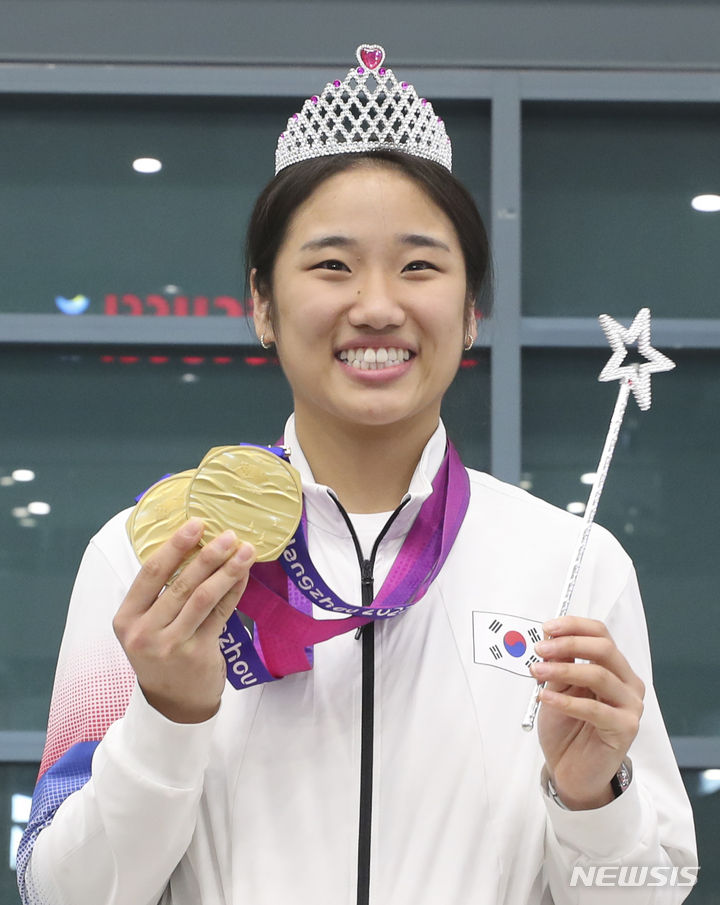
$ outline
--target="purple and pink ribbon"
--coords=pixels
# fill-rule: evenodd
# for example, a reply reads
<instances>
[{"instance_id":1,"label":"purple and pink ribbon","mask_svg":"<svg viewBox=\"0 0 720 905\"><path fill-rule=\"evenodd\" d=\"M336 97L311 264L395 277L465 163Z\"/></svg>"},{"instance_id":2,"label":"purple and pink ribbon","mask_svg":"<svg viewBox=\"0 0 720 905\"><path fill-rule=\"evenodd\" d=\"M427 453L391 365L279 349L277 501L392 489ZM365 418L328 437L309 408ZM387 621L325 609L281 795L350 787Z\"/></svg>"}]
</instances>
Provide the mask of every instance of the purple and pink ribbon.
<instances>
[{"instance_id":1,"label":"purple and pink ribbon","mask_svg":"<svg viewBox=\"0 0 720 905\"><path fill-rule=\"evenodd\" d=\"M395 618L422 598L444 565L459 531L469 503L470 491L467 473L453 445L449 442L445 456L432 485L432 493L424 502L377 596L370 607L354 606L343 601L325 583L313 564L308 550L303 518L295 535L277 561L254 564L247 587L219 640L226 661L228 679L235 688L245 688L311 669L313 645L362 626L373 620ZM347 615L345 619L317 620L312 617L312 603L329 611ZM254 637L243 624L238 610L254 621Z\"/></svg>"}]
</instances>

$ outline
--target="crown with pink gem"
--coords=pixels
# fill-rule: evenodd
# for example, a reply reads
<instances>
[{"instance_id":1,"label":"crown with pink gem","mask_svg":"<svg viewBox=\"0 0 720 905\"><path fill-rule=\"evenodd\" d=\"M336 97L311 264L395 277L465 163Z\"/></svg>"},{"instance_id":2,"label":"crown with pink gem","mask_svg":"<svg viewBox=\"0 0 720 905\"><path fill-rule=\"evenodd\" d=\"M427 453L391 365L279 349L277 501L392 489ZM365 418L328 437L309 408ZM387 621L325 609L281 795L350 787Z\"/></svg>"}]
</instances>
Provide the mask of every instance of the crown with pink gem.
<instances>
[{"instance_id":1,"label":"crown with pink gem","mask_svg":"<svg viewBox=\"0 0 720 905\"><path fill-rule=\"evenodd\" d=\"M321 93L306 100L300 112L293 114L278 141L276 153L276 174L289 165L312 158L343 153L355 153L377 150L395 150L434 161L451 171L452 153L451 144L442 120L436 115L430 102L418 96L413 86L404 81L398 82L392 70L384 66L385 52L381 46L374 44L362 44L357 49L358 66L350 69L343 81L337 80L328 83Z\"/></svg>"}]
</instances>

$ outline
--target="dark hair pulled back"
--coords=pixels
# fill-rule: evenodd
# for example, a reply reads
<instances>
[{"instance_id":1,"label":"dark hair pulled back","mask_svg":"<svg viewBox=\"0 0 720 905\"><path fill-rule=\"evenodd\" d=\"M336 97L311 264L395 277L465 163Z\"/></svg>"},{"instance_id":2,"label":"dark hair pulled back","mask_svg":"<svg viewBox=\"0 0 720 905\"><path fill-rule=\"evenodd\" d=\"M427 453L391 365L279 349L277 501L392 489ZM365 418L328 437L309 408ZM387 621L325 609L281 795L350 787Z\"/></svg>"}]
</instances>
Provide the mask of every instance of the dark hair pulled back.
<instances>
[{"instance_id":1,"label":"dark hair pulled back","mask_svg":"<svg viewBox=\"0 0 720 905\"><path fill-rule=\"evenodd\" d=\"M396 167L418 184L451 221L457 233L465 263L468 307L474 306L478 315L487 316L491 307L490 278L491 265L487 233L474 201L467 189L443 166L430 161L393 150L374 151L324 156L296 163L280 171L258 197L249 222L246 244L246 271L248 282L251 271L256 270L255 285L264 297L272 298L272 277L275 261L294 213L326 179L369 161Z\"/></svg>"}]
</instances>

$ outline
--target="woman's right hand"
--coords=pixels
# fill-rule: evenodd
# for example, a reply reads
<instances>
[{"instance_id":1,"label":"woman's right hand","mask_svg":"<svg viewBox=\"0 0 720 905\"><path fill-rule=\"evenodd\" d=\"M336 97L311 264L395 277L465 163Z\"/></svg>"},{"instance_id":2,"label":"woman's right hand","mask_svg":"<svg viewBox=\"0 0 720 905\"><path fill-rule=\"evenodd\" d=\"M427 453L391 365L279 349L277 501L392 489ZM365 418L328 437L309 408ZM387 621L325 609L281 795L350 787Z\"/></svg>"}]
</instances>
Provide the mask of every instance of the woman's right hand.
<instances>
[{"instance_id":1,"label":"woman's right hand","mask_svg":"<svg viewBox=\"0 0 720 905\"><path fill-rule=\"evenodd\" d=\"M185 559L197 546L204 529L201 519L193 518L183 526L143 565L113 620L113 628L137 676L139 685L149 704L170 720L181 723L197 723L208 719L217 712L225 681L225 662L219 646L219 637L246 586L255 551L251 545L240 541L232 531L227 531L202 548L173 581L168 582Z\"/></svg>"}]
</instances>

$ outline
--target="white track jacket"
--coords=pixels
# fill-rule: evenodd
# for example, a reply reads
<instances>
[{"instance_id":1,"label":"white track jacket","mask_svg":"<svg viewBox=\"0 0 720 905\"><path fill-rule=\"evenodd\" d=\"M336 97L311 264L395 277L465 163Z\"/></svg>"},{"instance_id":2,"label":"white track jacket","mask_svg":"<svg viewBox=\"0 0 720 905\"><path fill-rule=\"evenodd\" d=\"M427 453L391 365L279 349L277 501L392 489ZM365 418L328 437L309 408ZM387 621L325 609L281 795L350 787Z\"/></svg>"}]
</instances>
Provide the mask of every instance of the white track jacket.
<instances>
[{"instance_id":1,"label":"white track jacket","mask_svg":"<svg viewBox=\"0 0 720 905\"><path fill-rule=\"evenodd\" d=\"M581 520L479 472L470 471L471 503L450 556L425 597L401 616L375 624L373 684L372 811L369 823L368 905L645 905L682 902L690 887L663 888L656 879L696 864L692 815L653 691L645 621L632 564L605 529L593 528L571 610L603 621L648 689L639 734L630 751L634 779L626 792L602 809L580 812L564 811L545 791L541 776L544 761L536 733L520 728L533 684L526 665L541 622L554 616ZM91 541L77 576L58 665L46 750L31 820L19 856L19 880L26 905L240 905L357 905L361 755L364 641L349 633L316 646L313 670L239 692L227 685L219 713L203 725L172 724L145 702L110 624L139 566L126 535L127 510L108 522ZM291 418L284 437L304 481L310 552L319 571L342 598L360 605L360 571L349 531L325 488L316 484L297 444ZM380 546L375 566L375 590L379 589L424 498L445 451L445 431L441 424L425 450L410 486L411 499ZM585 886L582 875L571 885L575 865L656 867L642 887ZM352 517L366 555L387 515Z\"/></svg>"}]
</instances>

